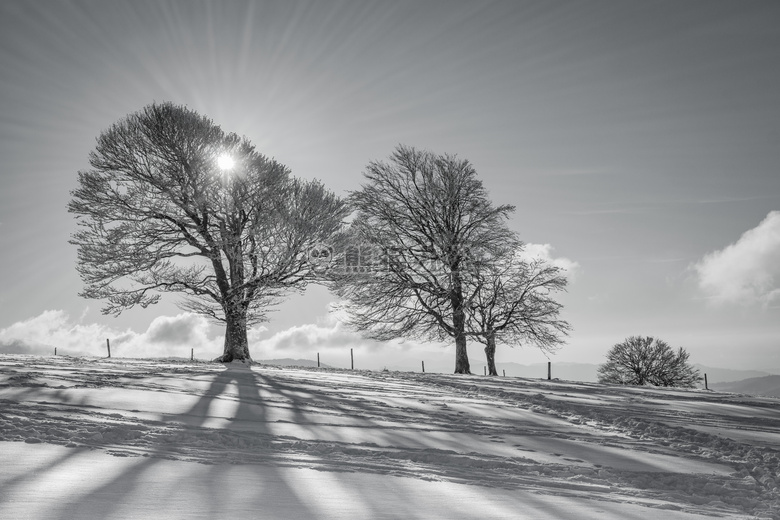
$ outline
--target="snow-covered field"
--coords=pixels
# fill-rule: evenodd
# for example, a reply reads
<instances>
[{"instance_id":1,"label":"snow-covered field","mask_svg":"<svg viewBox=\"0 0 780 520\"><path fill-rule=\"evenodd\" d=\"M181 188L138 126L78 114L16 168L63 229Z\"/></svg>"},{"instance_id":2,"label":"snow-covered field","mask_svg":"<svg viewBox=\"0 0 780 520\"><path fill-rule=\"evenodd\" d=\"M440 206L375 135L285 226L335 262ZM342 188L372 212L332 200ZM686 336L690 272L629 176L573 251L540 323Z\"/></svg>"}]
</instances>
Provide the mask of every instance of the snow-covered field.
<instances>
[{"instance_id":1,"label":"snow-covered field","mask_svg":"<svg viewBox=\"0 0 780 520\"><path fill-rule=\"evenodd\" d=\"M162 518L485 519L597 518L601 519L780 518L780 400L701 391L614 387L587 383L476 376L286 368L166 361L1 355L0 360L0 519Z\"/></svg>"}]
</instances>

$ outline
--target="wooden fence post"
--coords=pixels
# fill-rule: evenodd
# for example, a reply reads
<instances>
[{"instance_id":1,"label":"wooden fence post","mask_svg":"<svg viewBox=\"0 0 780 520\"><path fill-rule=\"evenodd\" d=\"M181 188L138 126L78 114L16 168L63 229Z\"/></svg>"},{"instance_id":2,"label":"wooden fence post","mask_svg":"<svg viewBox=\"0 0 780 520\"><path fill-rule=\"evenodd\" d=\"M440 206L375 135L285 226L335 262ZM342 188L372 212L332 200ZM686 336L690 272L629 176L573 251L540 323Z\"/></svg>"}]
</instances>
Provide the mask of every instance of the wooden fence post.
<instances>
[{"instance_id":1,"label":"wooden fence post","mask_svg":"<svg viewBox=\"0 0 780 520\"><path fill-rule=\"evenodd\" d=\"M194 348L191 348L191 361L195 360L194 359Z\"/></svg>"},{"instance_id":2,"label":"wooden fence post","mask_svg":"<svg viewBox=\"0 0 780 520\"><path fill-rule=\"evenodd\" d=\"M707 375L706 373L704 374L705 390L708 390L708 382Z\"/></svg>"},{"instance_id":3,"label":"wooden fence post","mask_svg":"<svg viewBox=\"0 0 780 520\"><path fill-rule=\"evenodd\" d=\"M350 351L351 363L351 369L354 370L354 361L353 350L351 347Z\"/></svg>"},{"instance_id":4,"label":"wooden fence post","mask_svg":"<svg viewBox=\"0 0 780 520\"><path fill-rule=\"evenodd\" d=\"M320 368L320 356L318 352L317 355L317 367Z\"/></svg>"},{"instance_id":5,"label":"wooden fence post","mask_svg":"<svg viewBox=\"0 0 780 520\"><path fill-rule=\"evenodd\" d=\"M422 372L425 373L424 360L422 362Z\"/></svg>"},{"instance_id":6,"label":"wooden fence post","mask_svg":"<svg viewBox=\"0 0 780 520\"><path fill-rule=\"evenodd\" d=\"M108 354L108 358L112 357L111 356L110 347L110 343L108 338L107 337L106 342Z\"/></svg>"},{"instance_id":7,"label":"wooden fence post","mask_svg":"<svg viewBox=\"0 0 780 520\"><path fill-rule=\"evenodd\" d=\"M57 353L57 347L55 347L54 350L54 354L56 357Z\"/></svg>"},{"instance_id":8,"label":"wooden fence post","mask_svg":"<svg viewBox=\"0 0 780 520\"><path fill-rule=\"evenodd\" d=\"M551 363L552 362L548 361L548 370L547 379L550 380L551 380Z\"/></svg>"},{"instance_id":9,"label":"wooden fence post","mask_svg":"<svg viewBox=\"0 0 780 520\"><path fill-rule=\"evenodd\" d=\"M503 377L506 377L505 370L506 369L502 370L503 374Z\"/></svg>"}]
</instances>

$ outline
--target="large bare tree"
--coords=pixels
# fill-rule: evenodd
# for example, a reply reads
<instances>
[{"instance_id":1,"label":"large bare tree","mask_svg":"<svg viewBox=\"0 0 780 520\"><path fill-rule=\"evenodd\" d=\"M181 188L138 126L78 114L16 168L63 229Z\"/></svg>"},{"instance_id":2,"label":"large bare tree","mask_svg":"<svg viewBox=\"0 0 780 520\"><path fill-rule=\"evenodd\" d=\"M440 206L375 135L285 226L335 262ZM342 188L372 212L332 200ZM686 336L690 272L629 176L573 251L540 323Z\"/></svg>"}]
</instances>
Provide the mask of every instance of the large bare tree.
<instances>
[{"instance_id":1,"label":"large bare tree","mask_svg":"<svg viewBox=\"0 0 780 520\"><path fill-rule=\"evenodd\" d=\"M467 329L476 339L484 344L489 375L497 375L495 356L497 338L508 345L529 344L547 352L555 351L571 327L560 316L561 304L554 299L554 294L565 290L567 281L562 270L540 259L526 259L521 255L522 243L510 244L504 254L489 260L472 264L467 283L469 298Z\"/></svg>"},{"instance_id":2,"label":"large bare tree","mask_svg":"<svg viewBox=\"0 0 780 520\"><path fill-rule=\"evenodd\" d=\"M258 153L247 139L225 132L211 120L187 108L168 103L153 104L120 120L100 135L89 157L91 169L79 172L78 188L73 191L68 210L76 215L81 228L70 239L78 248L78 270L85 284L84 297L105 300L104 314L117 314L136 305L144 307L156 303L165 291L185 294L181 307L200 313L225 324L225 342L220 361L251 360L247 339L247 326L265 319L264 310L290 290L302 289L313 277L306 253L312 245L325 240L339 228L346 212L344 203L318 183L294 179L285 166Z\"/></svg>"},{"instance_id":3,"label":"large bare tree","mask_svg":"<svg viewBox=\"0 0 780 520\"><path fill-rule=\"evenodd\" d=\"M453 155L440 155L399 145L387 161L370 162L364 174L367 183L351 194L351 203L358 211L352 225L352 239L383 254L382 267L369 273L356 273L336 281L336 290L348 315L350 325L370 338L384 340L401 337L415 337L423 339L440 339L442 335L455 338L455 373L470 373L467 346L466 316L467 306L463 277L469 263L486 251L496 248L514 235L504 223L514 208L509 205L493 206L472 164Z\"/></svg>"}]
</instances>

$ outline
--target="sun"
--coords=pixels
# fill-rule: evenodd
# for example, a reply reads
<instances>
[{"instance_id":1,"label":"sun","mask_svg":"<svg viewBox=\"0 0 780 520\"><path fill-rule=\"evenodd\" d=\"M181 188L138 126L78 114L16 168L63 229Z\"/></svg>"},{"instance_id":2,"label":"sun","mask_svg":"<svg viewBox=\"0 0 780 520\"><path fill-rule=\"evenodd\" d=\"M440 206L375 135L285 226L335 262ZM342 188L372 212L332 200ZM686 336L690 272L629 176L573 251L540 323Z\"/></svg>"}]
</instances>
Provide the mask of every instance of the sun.
<instances>
[{"instance_id":1,"label":"sun","mask_svg":"<svg viewBox=\"0 0 780 520\"><path fill-rule=\"evenodd\" d=\"M230 155L226 154L221 154L217 159L218 167L222 170L230 170L234 167L235 163L234 159Z\"/></svg>"}]
</instances>

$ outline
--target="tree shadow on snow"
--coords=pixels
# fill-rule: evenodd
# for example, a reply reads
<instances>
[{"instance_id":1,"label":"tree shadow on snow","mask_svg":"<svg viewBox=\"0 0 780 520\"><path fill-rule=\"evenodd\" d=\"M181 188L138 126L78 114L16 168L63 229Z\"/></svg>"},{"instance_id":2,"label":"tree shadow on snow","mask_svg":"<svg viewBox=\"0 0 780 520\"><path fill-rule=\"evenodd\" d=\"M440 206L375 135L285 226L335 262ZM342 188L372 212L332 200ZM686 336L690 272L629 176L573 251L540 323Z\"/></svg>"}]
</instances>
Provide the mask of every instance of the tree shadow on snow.
<instances>
[{"instance_id":1,"label":"tree shadow on snow","mask_svg":"<svg viewBox=\"0 0 780 520\"><path fill-rule=\"evenodd\" d=\"M501 442L500 437L527 437L519 441L551 454L575 444L578 455L593 462L609 455L608 467L637 467L637 460L627 451L612 451L584 437L549 438L549 431L527 418L499 421L459 415L455 407L441 406L442 392L429 404L426 389L354 374L323 377L316 371L281 372L270 369L235 364L198 372L186 392L174 384L167 395L197 396L184 412L160 416L160 421L133 419L146 426L141 443L130 437L94 445L116 454L145 454L120 461L105 459L105 468L91 466L97 485L79 488L46 516L57 519L138 517L141 510L158 517L185 517L178 507L206 518L223 518L227 510L239 518L322 518L322 503L332 514L335 500L343 498L348 509L366 518L429 518L431 511L419 510L412 501L392 501L393 494L408 498L422 480L443 481L487 488L507 488L530 491L507 508L547 509L546 518L567 518L567 510L556 511L548 496L583 496L579 485L563 481L575 475L576 465L562 465L557 486L549 483L517 454L517 465L503 457L468 451L463 435L485 442ZM621 512L619 492L590 497L605 511ZM36 471L49 471L75 464L82 449L75 449ZM441 501L435 517L463 517L456 502ZM5 484L20 489L32 482L34 475L26 473ZM36 390L32 389L23 399L34 403ZM391 474L405 479L383 478L378 490L378 478ZM378 386L382 388L381 397L371 397ZM74 410L84 403L72 402ZM535 426L539 434L528 432Z\"/></svg>"},{"instance_id":2,"label":"tree shadow on snow","mask_svg":"<svg viewBox=\"0 0 780 520\"><path fill-rule=\"evenodd\" d=\"M298 498L299 490L291 488L277 466L272 464L255 467L253 471L262 474L263 489L252 489L252 471L237 472L247 480L237 482L233 471L242 460L231 455L230 446L214 446L214 436L220 437L220 430L202 427L211 419L210 411L218 401L225 399L237 403L234 415L226 418L235 421L250 421L258 436L271 436L267 430L266 408L260 394L258 376L248 368L227 367L214 375L208 388L191 408L181 415L164 416L165 422L185 424L183 439L197 440L202 437L213 437L204 448L209 453L201 453L188 447L167 442L157 445L145 456L117 475L87 493L73 497L59 508L58 519L117 517L126 507L134 508L140 505L153 511L165 511L176 504L187 504L190 511L194 502L204 518L221 518L228 510L244 518L262 518L270 500L276 508L287 509L294 518L317 518L317 514Z\"/></svg>"}]
</instances>

